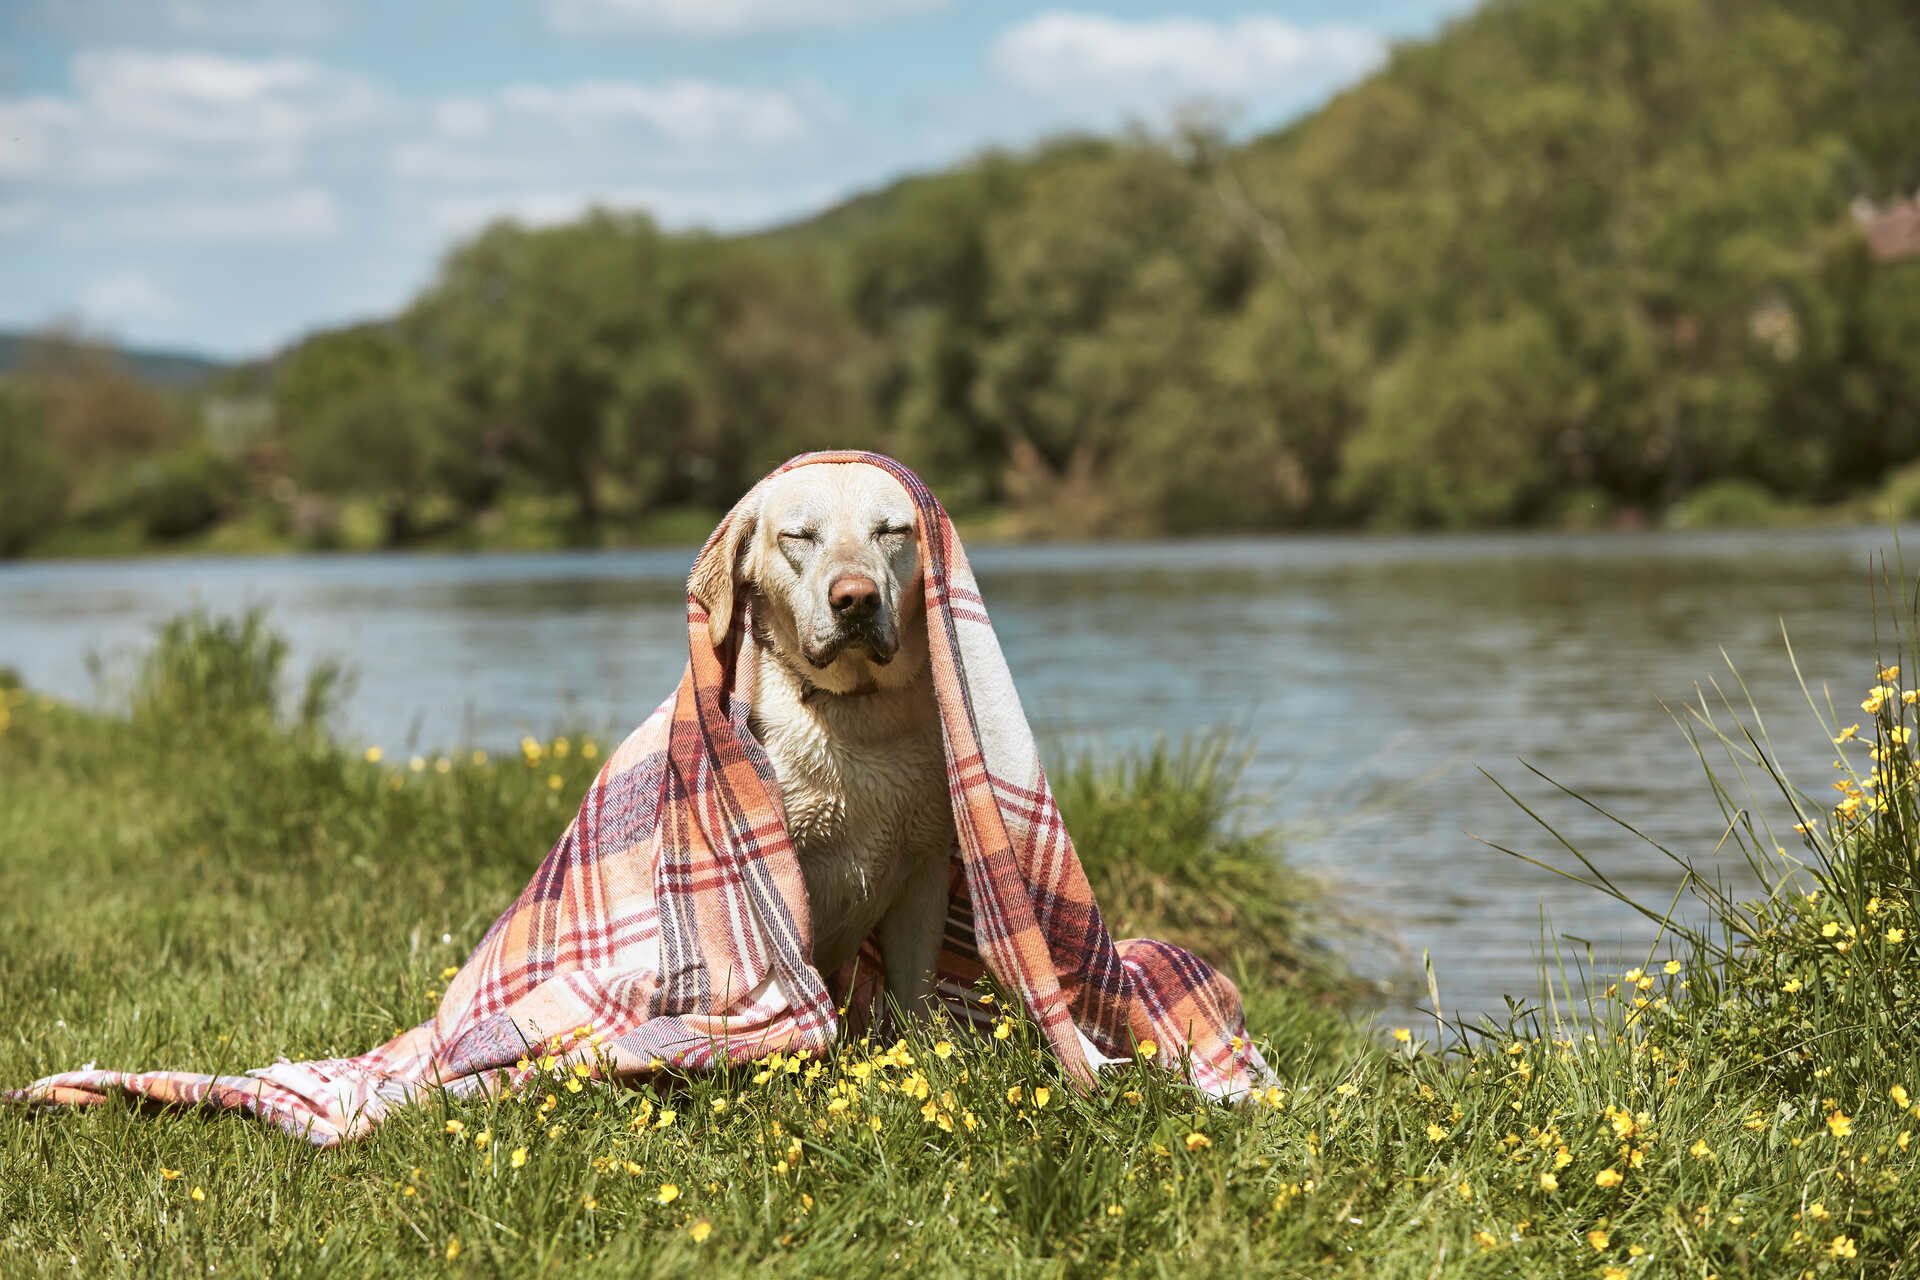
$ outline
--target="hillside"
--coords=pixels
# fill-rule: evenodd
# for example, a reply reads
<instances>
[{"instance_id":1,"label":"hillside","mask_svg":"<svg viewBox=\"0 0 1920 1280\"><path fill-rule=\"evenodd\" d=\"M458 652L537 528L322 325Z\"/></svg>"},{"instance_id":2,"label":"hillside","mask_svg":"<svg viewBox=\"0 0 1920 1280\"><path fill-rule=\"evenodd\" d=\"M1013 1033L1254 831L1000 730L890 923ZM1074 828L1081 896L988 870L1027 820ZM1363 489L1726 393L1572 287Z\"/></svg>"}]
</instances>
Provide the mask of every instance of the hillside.
<instances>
[{"instance_id":1,"label":"hillside","mask_svg":"<svg viewBox=\"0 0 1920 1280\"><path fill-rule=\"evenodd\" d=\"M109 343L112 354L137 379L152 386L171 389L191 388L206 383L229 366L225 362L189 353L117 346ZM27 349L35 336L23 331L0 331L0 374L21 372L28 363Z\"/></svg>"},{"instance_id":2,"label":"hillside","mask_svg":"<svg viewBox=\"0 0 1920 1280\"><path fill-rule=\"evenodd\" d=\"M390 542L476 525L510 499L537 505L544 542L615 542L663 509L710 516L779 459L809 447L868 446L890 451L929 475L956 509L1002 513L1007 532L1054 536L1334 527L1440 528L1749 519L1850 502L1887 484L1920 498L1905 469L1920 459L1920 259L1874 261L1851 209L1920 188L1920 9L1889 0L1494 0L1287 128L1238 145L1216 136L1069 138L897 181L801 222L743 237L667 234L643 214L598 212L564 227L496 224L448 254L436 279L391 323L314 334L280 356L272 371L276 440L255 454L253 485L375 507ZM258 495L235 490L193 511L245 509Z\"/></svg>"}]
</instances>

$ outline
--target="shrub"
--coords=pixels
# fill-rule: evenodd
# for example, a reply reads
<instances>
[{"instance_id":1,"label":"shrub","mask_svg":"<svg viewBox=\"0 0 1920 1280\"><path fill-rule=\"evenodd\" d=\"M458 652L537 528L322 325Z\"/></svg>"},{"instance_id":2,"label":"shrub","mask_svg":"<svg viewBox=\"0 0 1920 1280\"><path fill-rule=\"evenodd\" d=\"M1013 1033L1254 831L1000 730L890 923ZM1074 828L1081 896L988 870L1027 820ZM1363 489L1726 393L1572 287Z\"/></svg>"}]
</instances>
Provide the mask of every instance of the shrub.
<instances>
[{"instance_id":1,"label":"shrub","mask_svg":"<svg viewBox=\"0 0 1920 1280\"><path fill-rule=\"evenodd\" d=\"M39 400L23 390L0 387L0 556L20 555L65 513L71 482L64 464L51 443Z\"/></svg>"},{"instance_id":2,"label":"shrub","mask_svg":"<svg viewBox=\"0 0 1920 1280\"><path fill-rule=\"evenodd\" d=\"M1084 756L1070 762L1053 777L1055 798L1114 936L1153 936L1167 939L1256 982L1351 998L1361 990L1308 923L1311 912L1324 923L1340 923L1326 907L1327 887L1282 861L1279 837L1271 830L1242 830L1236 824L1241 760L1231 755L1227 739L1216 738L1172 748L1162 741L1141 754L1102 764Z\"/></svg>"},{"instance_id":3,"label":"shrub","mask_svg":"<svg viewBox=\"0 0 1920 1280\"><path fill-rule=\"evenodd\" d=\"M172 617L157 628L155 642L137 674L132 701L135 722L158 726L180 723L205 726L208 722L274 724L280 721L282 681L290 644L267 625L265 609L256 607L238 618L215 617L198 610ZM318 663L305 683L296 713L295 724L303 729L320 727L333 711L344 684L343 668L334 661Z\"/></svg>"},{"instance_id":4,"label":"shrub","mask_svg":"<svg viewBox=\"0 0 1920 1280\"><path fill-rule=\"evenodd\" d=\"M231 465L202 450L188 450L174 454L158 464L139 486L131 499L134 510L148 536L163 541L184 538L207 529L220 520L230 507L238 485Z\"/></svg>"}]
</instances>

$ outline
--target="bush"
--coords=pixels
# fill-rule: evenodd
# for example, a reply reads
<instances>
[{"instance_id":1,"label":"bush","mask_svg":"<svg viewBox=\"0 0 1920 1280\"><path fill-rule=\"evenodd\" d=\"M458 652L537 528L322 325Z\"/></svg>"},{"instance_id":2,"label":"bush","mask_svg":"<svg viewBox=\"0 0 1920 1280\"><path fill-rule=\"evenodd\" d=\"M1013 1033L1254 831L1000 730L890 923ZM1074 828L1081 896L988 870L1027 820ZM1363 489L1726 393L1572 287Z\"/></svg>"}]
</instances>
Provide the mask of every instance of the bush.
<instances>
[{"instance_id":1,"label":"bush","mask_svg":"<svg viewBox=\"0 0 1920 1280\"><path fill-rule=\"evenodd\" d=\"M147 535L161 541L180 539L201 532L217 523L229 509L238 486L231 466L203 450L186 450L161 461L135 491L131 503Z\"/></svg>"},{"instance_id":2,"label":"bush","mask_svg":"<svg viewBox=\"0 0 1920 1280\"><path fill-rule=\"evenodd\" d=\"M132 703L135 722L156 726L254 723L266 727L280 722L282 682L290 643L267 625L265 610L257 607L238 618L215 617L198 610L173 617L157 627L155 644L144 660L135 681ZM318 663L304 686L294 722L301 728L318 728L331 715L344 684L343 669L333 661Z\"/></svg>"},{"instance_id":3,"label":"bush","mask_svg":"<svg viewBox=\"0 0 1920 1280\"><path fill-rule=\"evenodd\" d=\"M40 401L23 391L0 386L0 556L20 555L64 514L71 486L67 469L49 439Z\"/></svg>"},{"instance_id":4,"label":"bush","mask_svg":"<svg viewBox=\"0 0 1920 1280\"><path fill-rule=\"evenodd\" d=\"M1085 756L1071 762L1053 778L1055 798L1113 935L1166 938L1263 986L1285 986L1340 1000L1353 998L1361 989L1308 924L1309 912L1328 922L1327 887L1284 863L1276 832L1238 829L1236 792L1241 770L1224 737L1172 748L1162 741L1146 752L1105 764Z\"/></svg>"},{"instance_id":5,"label":"bush","mask_svg":"<svg viewBox=\"0 0 1920 1280\"><path fill-rule=\"evenodd\" d=\"M1669 514L1668 524L1681 528L1701 528L1763 526L1780 523L1789 510L1766 488L1752 481L1729 479L1706 484L1683 499Z\"/></svg>"}]
</instances>

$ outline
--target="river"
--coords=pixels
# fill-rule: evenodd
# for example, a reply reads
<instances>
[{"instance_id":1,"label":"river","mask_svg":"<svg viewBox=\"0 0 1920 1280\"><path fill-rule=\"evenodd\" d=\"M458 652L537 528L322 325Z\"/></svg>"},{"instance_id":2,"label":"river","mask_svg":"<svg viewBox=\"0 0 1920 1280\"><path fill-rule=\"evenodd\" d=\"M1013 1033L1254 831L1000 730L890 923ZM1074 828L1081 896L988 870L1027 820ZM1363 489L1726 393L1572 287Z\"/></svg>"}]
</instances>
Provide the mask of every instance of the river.
<instances>
[{"instance_id":1,"label":"river","mask_svg":"<svg viewBox=\"0 0 1920 1280\"><path fill-rule=\"evenodd\" d=\"M1533 778L1519 762L1533 764L1702 866L1739 882L1745 863L1717 845L1725 825L1675 713L1716 683L1745 705L1728 663L1745 679L1786 772L1809 793L1826 794L1832 753L1789 664L1783 626L1810 688L1829 686L1845 725L1874 673L1873 566L1890 530L1304 538L976 548L974 566L1031 721L1051 750L1126 751L1152 739L1233 731L1248 750L1245 820L1281 828L1291 857L1334 878L1344 911L1371 924L1372 935L1346 944L1363 973L1402 976L1430 950L1446 1010L1474 1017L1536 993L1543 938L1571 959L1590 941L1610 962L1646 954L1652 927L1622 906L1487 847L1485 839L1572 866L1479 768L1515 788L1626 891L1664 908L1680 875L1659 851ZM652 709L678 679L685 657L682 583L693 549L666 551L477 556L397 555L31 563L0 568L0 658L42 691L110 704L158 619L195 604L222 611L262 603L295 644L296 665L337 655L358 673L340 730L388 752L512 744L521 734L585 727L618 734ZM1790 843L1783 807L1762 775L1756 804Z\"/></svg>"}]
</instances>

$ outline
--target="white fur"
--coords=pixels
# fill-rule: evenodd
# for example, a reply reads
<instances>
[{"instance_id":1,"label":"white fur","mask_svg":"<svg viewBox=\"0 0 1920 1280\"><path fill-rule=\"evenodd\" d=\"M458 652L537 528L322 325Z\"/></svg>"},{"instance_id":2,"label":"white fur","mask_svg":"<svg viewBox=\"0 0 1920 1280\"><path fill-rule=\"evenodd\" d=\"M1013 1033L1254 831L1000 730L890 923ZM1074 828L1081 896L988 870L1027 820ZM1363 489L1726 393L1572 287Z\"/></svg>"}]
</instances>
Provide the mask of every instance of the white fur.
<instances>
[{"instance_id":1,"label":"white fur","mask_svg":"<svg viewBox=\"0 0 1920 1280\"><path fill-rule=\"evenodd\" d=\"M913 535L914 508L903 487L883 470L863 464L822 464L796 469L769 482L737 561L739 583L754 592L759 659L752 728L765 746L780 782L787 825L800 861L813 922L815 966L828 975L841 967L871 935L882 953L889 996L907 1011L930 1005L946 909L949 862L955 839L939 716L929 672L922 586ZM873 635L843 646L827 596L835 580L857 572L879 586L882 615Z\"/></svg>"}]
</instances>

